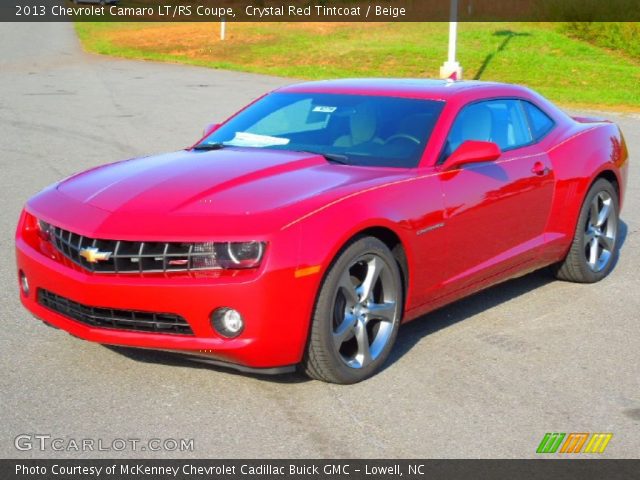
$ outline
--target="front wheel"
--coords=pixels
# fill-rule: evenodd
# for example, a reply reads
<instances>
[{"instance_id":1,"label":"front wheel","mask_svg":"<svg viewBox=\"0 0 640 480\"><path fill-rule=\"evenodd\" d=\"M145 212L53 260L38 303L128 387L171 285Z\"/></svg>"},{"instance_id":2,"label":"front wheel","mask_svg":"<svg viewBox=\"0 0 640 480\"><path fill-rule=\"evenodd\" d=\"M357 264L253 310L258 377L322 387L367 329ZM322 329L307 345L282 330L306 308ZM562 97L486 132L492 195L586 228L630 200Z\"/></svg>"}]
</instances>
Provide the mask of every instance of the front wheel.
<instances>
[{"instance_id":1,"label":"front wheel","mask_svg":"<svg viewBox=\"0 0 640 480\"><path fill-rule=\"evenodd\" d=\"M611 183L604 179L598 179L592 186L588 192L581 210L574 238L568 254L564 260L555 267L555 274L559 279L582 283L593 283L600 280L610 273L613 267L617 253L618 241L619 203L617 191Z\"/></svg>"},{"instance_id":2,"label":"front wheel","mask_svg":"<svg viewBox=\"0 0 640 480\"><path fill-rule=\"evenodd\" d=\"M391 252L383 242L373 237L363 237L350 244L337 258L329 270L320 289L312 321L308 344L303 364L305 372L313 378L331 383L350 384L364 380L375 373L386 360L395 341L402 314L403 293L400 269Z\"/></svg>"}]
</instances>

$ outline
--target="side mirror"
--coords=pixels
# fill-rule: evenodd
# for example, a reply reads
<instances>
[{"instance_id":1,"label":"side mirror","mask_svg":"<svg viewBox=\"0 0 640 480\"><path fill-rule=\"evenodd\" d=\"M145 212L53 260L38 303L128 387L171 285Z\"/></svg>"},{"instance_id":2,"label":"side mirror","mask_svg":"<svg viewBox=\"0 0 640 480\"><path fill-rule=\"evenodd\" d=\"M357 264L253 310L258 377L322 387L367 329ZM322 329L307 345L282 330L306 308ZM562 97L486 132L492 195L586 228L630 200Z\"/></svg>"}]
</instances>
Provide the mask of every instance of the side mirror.
<instances>
[{"instance_id":1,"label":"side mirror","mask_svg":"<svg viewBox=\"0 0 640 480\"><path fill-rule=\"evenodd\" d=\"M219 123L211 123L206 126L203 131L203 137L205 137L212 133L219 128L221 124Z\"/></svg>"},{"instance_id":2,"label":"side mirror","mask_svg":"<svg viewBox=\"0 0 640 480\"><path fill-rule=\"evenodd\" d=\"M445 171L456 169L466 164L486 162L493 161L499 158L501 154L501 150L497 144L492 142L467 140L460 145L449 157L443 164L442 169Z\"/></svg>"}]
</instances>

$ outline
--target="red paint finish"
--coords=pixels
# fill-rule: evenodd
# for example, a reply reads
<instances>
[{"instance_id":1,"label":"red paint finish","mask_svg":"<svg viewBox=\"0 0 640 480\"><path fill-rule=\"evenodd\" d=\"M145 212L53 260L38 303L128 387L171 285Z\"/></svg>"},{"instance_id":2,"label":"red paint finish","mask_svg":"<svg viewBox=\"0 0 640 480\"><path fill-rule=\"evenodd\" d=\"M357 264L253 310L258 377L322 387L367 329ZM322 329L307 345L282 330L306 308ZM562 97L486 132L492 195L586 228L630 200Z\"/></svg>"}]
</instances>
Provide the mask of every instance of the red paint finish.
<instances>
[{"instance_id":1,"label":"red paint finish","mask_svg":"<svg viewBox=\"0 0 640 480\"><path fill-rule=\"evenodd\" d=\"M332 259L351 238L368 229L386 230L399 240L408 262L405 321L498 282L561 260L569 248L582 201L593 179L603 174L616 178L622 199L626 187L628 155L622 134L614 124L585 118L573 119L530 90L516 86L478 82L438 82L390 80L344 80L287 86L280 92L318 92L437 99L446 103L417 168L366 167L332 164L315 154L236 148L205 152L191 150L116 163L81 173L46 189L29 200L16 230L17 268L29 278L30 294L21 293L22 302L34 315L79 337L100 343L198 353L232 363L258 368L294 365L302 359L315 297ZM68 261L35 231L33 217L78 234L95 238L151 242L262 241L268 245L260 268L247 270L218 270L189 273L109 274L92 273ZM454 120L465 105L490 98L515 98L529 101L545 111L556 124L538 143L502 152L493 160L447 168L438 161ZM149 333L90 327L38 305L35 294L40 287L82 304L108 308L173 313L183 316L193 329L194 336ZM229 340L215 333L208 316L217 307L233 307L245 317L245 329L239 337ZM495 151L477 144L481 154L494 158ZM312 274L295 275L304 269Z\"/></svg>"}]
</instances>

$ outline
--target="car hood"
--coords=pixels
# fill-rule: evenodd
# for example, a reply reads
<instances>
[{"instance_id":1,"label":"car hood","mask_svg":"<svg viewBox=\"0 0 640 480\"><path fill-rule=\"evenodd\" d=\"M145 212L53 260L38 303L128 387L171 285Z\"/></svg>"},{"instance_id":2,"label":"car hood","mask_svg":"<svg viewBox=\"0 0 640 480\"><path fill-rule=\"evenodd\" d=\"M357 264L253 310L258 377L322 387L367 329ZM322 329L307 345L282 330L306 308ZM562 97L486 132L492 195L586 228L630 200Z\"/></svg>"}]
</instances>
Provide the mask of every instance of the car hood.
<instances>
[{"instance_id":1,"label":"car hood","mask_svg":"<svg viewBox=\"0 0 640 480\"><path fill-rule=\"evenodd\" d=\"M281 207L296 202L342 183L352 181L354 172L346 173L344 169L331 168L323 158L317 155L282 151L231 148L217 151L186 151L125 161L101 167L72 177L60 183L57 188L62 193L76 200L109 212L144 212L163 213L203 211L221 214L252 214Z\"/></svg>"},{"instance_id":2,"label":"car hood","mask_svg":"<svg viewBox=\"0 0 640 480\"><path fill-rule=\"evenodd\" d=\"M244 231L248 225L261 226L265 229L289 222L338 197L369 185L384 182L386 177L398 175L399 170L348 166L328 163L322 156L306 153L233 147L214 151L185 151L124 161L99 167L70 177L33 199L30 204L35 213L80 233L89 234L122 231L124 224L131 235L144 234L140 229L147 225L149 232L159 232L158 224L169 225L168 230L175 229L176 219L187 223L194 218L199 219L216 217L223 220L241 217L245 219L241 228L238 221L227 222ZM217 229L220 233L224 228L221 224Z\"/></svg>"}]
</instances>

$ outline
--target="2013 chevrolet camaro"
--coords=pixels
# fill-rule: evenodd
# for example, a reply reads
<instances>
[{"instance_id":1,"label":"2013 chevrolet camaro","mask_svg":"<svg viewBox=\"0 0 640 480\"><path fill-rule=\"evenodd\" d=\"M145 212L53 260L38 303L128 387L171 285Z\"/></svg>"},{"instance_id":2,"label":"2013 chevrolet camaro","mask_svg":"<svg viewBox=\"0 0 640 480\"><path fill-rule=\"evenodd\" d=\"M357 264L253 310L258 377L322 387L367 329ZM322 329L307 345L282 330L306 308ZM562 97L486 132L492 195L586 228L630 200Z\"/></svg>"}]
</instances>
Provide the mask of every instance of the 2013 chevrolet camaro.
<instances>
[{"instance_id":1,"label":"2013 chevrolet camaro","mask_svg":"<svg viewBox=\"0 0 640 480\"><path fill-rule=\"evenodd\" d=\"M605 277L615 265L619 213L626 184L628 155L619 127L606 121L570 117L530 89L497 83L414 80L342 80L299 84L282 88L262 97L220 125L211 126L202 140L184 151L101 166L54 184L27 201L15 235L21 301L35 316L78 337L100 343L189 353L241 369L275 373L300 367L311 377L335 383L356 383L380 369L393 346L400 324L493 284L550 265L560 279L592 283Z\"/></svg>"}]
</instances>

